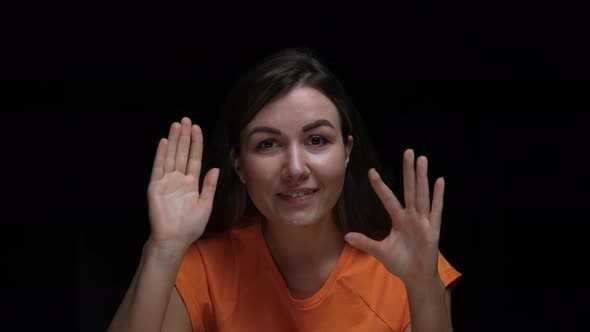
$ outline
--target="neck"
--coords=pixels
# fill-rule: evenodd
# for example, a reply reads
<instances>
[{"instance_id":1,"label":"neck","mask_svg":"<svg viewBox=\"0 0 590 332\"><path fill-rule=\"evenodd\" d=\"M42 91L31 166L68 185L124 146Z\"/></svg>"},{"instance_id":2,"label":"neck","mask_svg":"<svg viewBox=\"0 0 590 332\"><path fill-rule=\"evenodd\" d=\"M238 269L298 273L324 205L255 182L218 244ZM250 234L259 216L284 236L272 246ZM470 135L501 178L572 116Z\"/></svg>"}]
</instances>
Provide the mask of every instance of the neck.
<instances>
[{"instance_id":1,"label":"neck","mask_svg":"<svg viewBox=\"0 0 590 332\"><path fill-rule=\"evenodd\" d=\"M266 243L273 258L282 274L291 276L296 275L306 275L317 273L327 269L331 272L339 257L345 244L342 233L335 224L332 218L314 223L310 225L288 225L275 223L267 221L262 223L262 229Z\"/></svg>"}]
</instances>

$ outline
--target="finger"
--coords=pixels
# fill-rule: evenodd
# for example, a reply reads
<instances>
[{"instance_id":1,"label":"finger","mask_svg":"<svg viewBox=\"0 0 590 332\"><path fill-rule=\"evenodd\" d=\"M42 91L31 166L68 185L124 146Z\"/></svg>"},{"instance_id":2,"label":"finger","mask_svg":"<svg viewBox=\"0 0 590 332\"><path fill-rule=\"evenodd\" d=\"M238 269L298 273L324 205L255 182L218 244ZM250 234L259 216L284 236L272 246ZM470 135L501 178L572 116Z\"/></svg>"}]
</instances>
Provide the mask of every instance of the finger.
<instances>
[{"instance_id":1,"label":"finger","mask_svg":"<svg viewBox=\"0 0 590 332\"><path fill-rule=\"evenodd\" d=\"M350 232L344 235L344 240L352 246L365 252L375 257L379 257L381 252L380 247L380 242L371 239L361 233L354 232Z\"/></svg>"},{"instance_id":2,"label":"finger","mask_svg":"<svg viewBox=\"0 0 590 332\"><path fill-rule=\"evenodd\" d=\"M199 198L208 202L213 202L220 170L217 168L213 168L208 171L203 181L203 186L201 194Z\"/></svg>"},{"instance_id":3,"label":"finger","mask_svg":"<svg viewBox=\"0 0 590 332\"><path fill-rule=\"evenodd\" d=\"M181 126L180 135L176 152L175 159L175 170L183 174L185 174L187 167L187 163L189 152L191 140L191 120L185 116L181 121Z\"/></svg>"},{"instance_id":4,"label":"finger","mask_svg":"<svg viewBox=\"0 0 590 332\"><path fill-rule=\"evenodd\" d=\"M445 182L444 178L440 177L435 182L433 196L432 208L430 216L431 225L439 230L441 224L443 207L443 201L445 186Z\"/></svg>"},{"instance_id":5,"label":"finger","mask_svg":"<svg viewBox=\"0 0 590 332\"><path fill-rule=\"evenodd\" d=\"M175 159L176 151L180 134L181 125L178 122L174 122L171 126L169 133L168 140L168 146L165 163L164 172L167 173L174 171L175 165Z\"/></svg>"},{"instance_id":6,"label":"finger","mask_svg":"<svg viewBox=\"0 0 590 332\"><path fill-rule=\"evenodd\" d=\"M382 180L378 172L374 169L369 169L369 179L372 186L377 195L383 204L386 210L391 217L399 210L403 208L400 203L392 191L387 186Z\"/></svg>"},{"instance_id":7,"label":"finger","mask_svg":"<svg viewBox=\"0 0 590 332\"><path fill-rule=\"evenodd\" d=\"M419 213L428 216L430 213L430 202L429 185L427 176L428 162L426 157L420 156L416 161L416 208Z\"/></svg>"},{"instance_id":8,"label":"finger","mask_svg":"<svg viewBox=\"0 0 590 332\"><path fill-rule=\"evenodd\" d=\"M168 144L167 138L162 138L159 142L157 148L150 179L150 182L157 181L163 176L164 172L164 167L166 152Z\"/></svg>"},{"instance_id":9,"label":"finger","mask_svg":"<svg viewBox=\"0 0 590 332\"><path fill-rule=\"evenodd\" d=\"M189 158L188 162L187 175L193 176L197 178L197 189L198 187L202 161L203 139L201 128L197 125L192 125L191 130L191 140Z\"/></svg>"},{"instance_id":10,"label":"finger","mask_svg":"<svg viewBox=\"0 0 590 332\"><path fill-rule=\"evenodd\" d=\"M416 181L414 165L414 151L411 149L409 149L404 152L403 159L403 176L404 192L404 196L405 208L411 210L415 208L415 181Z\"/></svg>"}]
</instances>

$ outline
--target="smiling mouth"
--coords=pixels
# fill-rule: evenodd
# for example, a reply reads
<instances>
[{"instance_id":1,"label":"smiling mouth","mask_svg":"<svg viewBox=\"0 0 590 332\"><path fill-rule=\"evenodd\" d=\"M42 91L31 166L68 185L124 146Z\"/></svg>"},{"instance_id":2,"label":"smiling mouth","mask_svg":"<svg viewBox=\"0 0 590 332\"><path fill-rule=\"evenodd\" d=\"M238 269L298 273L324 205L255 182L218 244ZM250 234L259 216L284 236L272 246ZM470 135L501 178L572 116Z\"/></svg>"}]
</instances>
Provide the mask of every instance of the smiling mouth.
<instances>
[{"instance_id":1,"label":"smiling mouth","mask_svg":"<svg viewBox=\"0 0 590 332\"><path fill-rule=\"evenodd\" d=\"M312 194L318 191L318 189L313 190L298 191L279 193L278 195L283 197L292 198L297 198L307 196Z\"/></svg>"}]
</instances>

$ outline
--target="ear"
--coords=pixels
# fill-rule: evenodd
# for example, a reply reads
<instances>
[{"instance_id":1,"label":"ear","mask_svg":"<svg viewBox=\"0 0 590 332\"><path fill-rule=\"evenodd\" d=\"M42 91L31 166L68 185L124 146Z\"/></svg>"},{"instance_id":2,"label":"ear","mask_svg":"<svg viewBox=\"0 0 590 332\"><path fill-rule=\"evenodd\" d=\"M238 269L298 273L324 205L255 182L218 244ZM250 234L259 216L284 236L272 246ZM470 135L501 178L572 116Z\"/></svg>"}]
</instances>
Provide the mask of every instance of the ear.
<instances>
[{"instance_id":1,"label":"ear","mask_svg":"<svg viewBox=\"0 0 590 332\"><path fill-rule=\"evenodd\" d=\"M346 158L345 165L347 165L349 161L350 154L352 150L353 146L353 136L351 135L349 135L347 140L346 147Z\"/></svg>"},{"instance_id":2,"label":"ear","mask_svg":"<svg viewBox=\"0 0 590 332\"><path fill-rule=\"evenodd\" d=\"M240 181L244 184L245 184L245 180L243 175L243 171L242 171L240 158L238 154L236 153L234 149L230 149L230 157L234 170L240 179Z\"/></svg>"}]
</instances>

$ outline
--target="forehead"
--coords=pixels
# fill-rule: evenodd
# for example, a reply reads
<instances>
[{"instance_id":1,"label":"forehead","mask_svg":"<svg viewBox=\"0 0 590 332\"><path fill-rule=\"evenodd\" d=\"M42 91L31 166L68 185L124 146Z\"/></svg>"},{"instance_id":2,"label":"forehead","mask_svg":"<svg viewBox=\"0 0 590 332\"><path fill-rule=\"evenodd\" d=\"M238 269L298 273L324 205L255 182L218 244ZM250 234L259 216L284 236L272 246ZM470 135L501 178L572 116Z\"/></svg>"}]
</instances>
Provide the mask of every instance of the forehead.
<instances>
[{"instance_id":1,"label":"forehead","mask_svg":"<svg viewBox=\"0 0 590 332\"><path fill-rule=\"evenodd\" d=\"M317 89L309 87L296 87L285 94L272 100L263 107L255 116L245 128L247 130L250 128L258 126L267 126L279 128L284 128L295 127L300 130L302 126L319 119L325 119L331 122L335 128L340 128L340 121L337 107L332 103L330 99Z\"/></svg>"}]
</instances>

